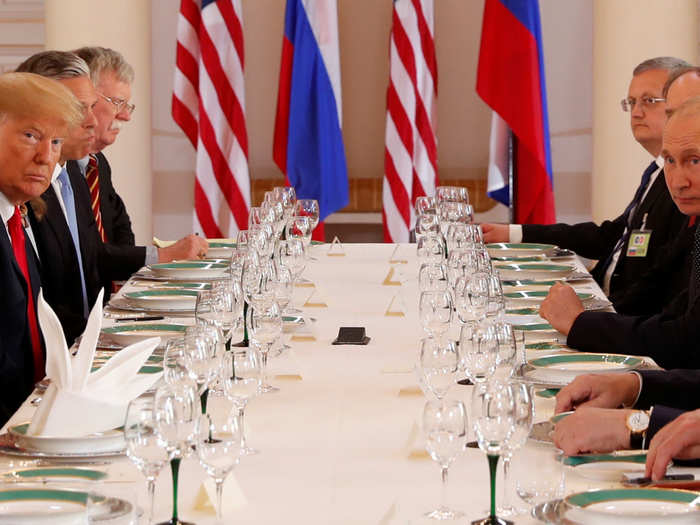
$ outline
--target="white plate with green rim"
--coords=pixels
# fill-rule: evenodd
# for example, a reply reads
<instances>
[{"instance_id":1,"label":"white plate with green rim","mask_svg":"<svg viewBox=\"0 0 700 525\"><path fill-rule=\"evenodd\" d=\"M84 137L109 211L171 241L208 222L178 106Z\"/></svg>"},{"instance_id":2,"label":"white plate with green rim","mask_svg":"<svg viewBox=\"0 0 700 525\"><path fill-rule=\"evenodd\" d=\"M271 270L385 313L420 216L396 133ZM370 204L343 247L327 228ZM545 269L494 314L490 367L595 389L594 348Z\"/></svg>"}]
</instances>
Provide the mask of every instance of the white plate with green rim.
<instances>
[{"instance_id":1,"label":"white plate with green rim","mask_svg":"<svg viewBox=\"0 0 700 525\"><path fill-rule=\"evenodd\" d=\"M14 490L0 490L0 524L25 525L45 524L76 525L88 525L88 496L86 492L46 489L16 489Z\"/></svg>"},{"instance_id":2,"label":"white plate with green rim","mask_svg":"<svg viewBox=\"0 0 700 525\"><path fill-rule=\"evenodd\" d=\"M181 262L161 263L149 265L148 267L155 276L161 277L185 279L216 278L224 278L228 269L228 265L224 263L219 263L199 261L179 261Z\"/></svg>"},{"instance_id":3,"label":"white plate with green rim","mask_svg":"<svg viewBox=\"0 0 700 525\"><path fill-rule=\"evenodd\" d=\"M557 414L550 417L550 422L554 425L555 425L560 421L574 413L573 411L565 411L567 412L562 412Z\"/></svg>"},{"instance_id":4,"label":"white plate with green rim","mask_svg":"<svg viewBox=\"0 0 700 525\"><path fill-rule=\"evenodd\" d=\"M623 481L626 474L638 474L642 477L645 471L646 453L640 453L636 454L623 455L613 454L592 454L576 456L566 456L563 460L564 465L568 466L577 474L587 479L602 481Z\"/></svg>"},{"instance_id":5,"label":"white plate with green rim","mask_svg":"<svg viewBox=\"0 0 700 525\"><path fill-rule=\"evenodd\" d=\"M630 371L639 367L643 361L638 357L613 354L578 353L558 354L529 359L527 363L529 368L525 376L535 380L563 384L572 381L577 375L592 373L621 373Z\"/></svg>"},{"instance_id":6,"label":"white plate with green rim","mask_svg":"<svg viewBox=\"0 0 700 525\"><path fill-rule=\"evenodd\" d=\"M511 256L527 256L553 254L557 247L557 246L551 244L531 243L491 243L486 245L489 255L494 256L508 257Z\"/></svg>"},{"instance_id":7,"label":"white plate with green rim","mask_svg":"<svg viewBox=\"0 0 700 525\"><path fill-rule=\"evenodd\" d=\"M63 481L99 481L107 478L107 473L102 471L84 468L60 467L52 468L34 468L11 471L3 474L3 477L15 481L38 482Z\"/></svg>"},{"instance_id":8,"label":"white plate with green rim","mask_svg":"<svg viewBox=\"0 0 700 525\"><path fill-rule=\"evenodd\" d=\"M653 488L630 488L626 489L614 489L592 490L570 495L563 499L568 510L565 514L567 518L583 524L609 525L630 524L656 524L663 523L676 525L700 523L700 507L697 503L698 493L684 490Z\"/></svg>"},{"instance_id":9,"label":"white plate with green rim","mask_svg":"<svg viewBox=\"0 0 700 525\"><path fill-rule=\"evenodd\" d=\"M171 310L194 310L198 294L197 290L166 288L164 289L153 289L138 291L124 293L124 297L132 304L136 306L145 308L149 310L156 311L160 309Z\"/></svg>"},{"instance_id":10,"label":"white plate with green rim","mask_svg":"<svg viewBox=\"0 0 700 525\"><path fill-rule=\"evenodd\" d=\"M516 324L511 327L515 330L520 330L526 332L548 332L557 331L548 323L526 323L522 324Z\"/></svg>"},{"instance_id":11,"label":"white plate with green rim","mask_svg":"<svg viewBox=\"0 0 700 525\"><path fill-rule=\"evenodd\" d=\"M162 342L166 339L183 336L185 333L185 326L180 324L170 324L160 323L154 324L141 323L137 324L131 324L107 326L102 329L102 333L115 343L126 346L153 337L160 337Z\"/></svg>"},{"instance_id":12,"label":"white plate with green rim","mask_svg":"<svg viewBox=\"0 0 700 525\"><path fill-rule=\"evenodd\" d=\"M502 295L509 301L527 302L542 302L547 296L550 290L524 290L522 291L506 292ZM583 302L588 301L594 297L595 294L583 292L577 292L577 297Z\"/></svg>"},{"instance_id":13,"label":"white plate with green rim","mask_svg":"<svg viewBox=\"0 0 700 525\"><path fill-rule=\"evenodd\" d=\"M195 282L186 282L163 282L156 285L150 285L156 287L162 287L182 289L191 290L211 290L211 283Z\"/></svg>"},{"instance_id":14,"label":"white plate with green rim","mask_svg":"<svg viewBox=\"0 0 700 525\"><path fill-rule=\"evenodd\" d=\"M207 253L207 257L213 257L230 258L233 252L236 248L236 242L209 241L209 244Z\"/></svg>"},{"instance_id":15,"label":"white plate with green rim","mask_svg":"<svg viewBox=\"0 0 700 525\"><path fill-rule=\"evenodd\" d=\"M527 343L524 348L527 350L545 351L544 350L554 351L573 350L564 344L553 341L540 341L538 342Z\"/></svg>"},{"instance_id":16,"label":"white plate with green rim","mask_svg":"<svg viewBox=\"0 0 700 525\"><path fill-rule=\"evenodd\" d=\"M18 446L26 450L55 454L72 453L112 453L117 454L124 450L125 446L124 434L122 429L114 429L81 437L35 436L27 435L28 422L8 428L8 433Z\"/></svg>"},{"instance_id":17,"label":"white plate with green rim","mask_svg":"<svg viewBox=\"0 0 700 525\"><path fill-rule=\"evenodd\" d=\"M565 277L573 272L575 267L571 265L544 263L536 263L494 263L493 268L498 271L502 280L518 280L529 279L548 280Z\"/></svg>"},{"instance_id":18,"label":"white plate with green rim","mask_svg":"<svg viewBox=\"0 0 700 525\"><path fill-rule=\"evenodd\" d=\"M547 259L547 257L543 255L531 255L527 256L491 256L491 261L502 262L518 262L518 263L543 261Z\"/></svg>"}]
</instances>

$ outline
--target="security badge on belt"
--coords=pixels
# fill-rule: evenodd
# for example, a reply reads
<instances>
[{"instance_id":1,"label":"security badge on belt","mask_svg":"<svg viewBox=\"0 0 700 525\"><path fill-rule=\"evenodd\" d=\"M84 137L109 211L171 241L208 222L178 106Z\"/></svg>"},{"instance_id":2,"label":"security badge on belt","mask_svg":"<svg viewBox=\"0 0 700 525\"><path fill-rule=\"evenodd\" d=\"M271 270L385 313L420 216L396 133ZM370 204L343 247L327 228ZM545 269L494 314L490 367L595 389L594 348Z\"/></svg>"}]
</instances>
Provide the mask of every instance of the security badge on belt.
<instances>
[{"instance_id":1,"label":"security badge on belt","mask_svg":"<svg viewBox=\"0 0 700 525\"><path fill-rule=\"evenodd\" d=\"M627 257L646 257L652 232L653 231L645 229L647 214L645 214L642 222L641 229L632 231L630 235L626 253Z\"/></svg>"}]
</instances>

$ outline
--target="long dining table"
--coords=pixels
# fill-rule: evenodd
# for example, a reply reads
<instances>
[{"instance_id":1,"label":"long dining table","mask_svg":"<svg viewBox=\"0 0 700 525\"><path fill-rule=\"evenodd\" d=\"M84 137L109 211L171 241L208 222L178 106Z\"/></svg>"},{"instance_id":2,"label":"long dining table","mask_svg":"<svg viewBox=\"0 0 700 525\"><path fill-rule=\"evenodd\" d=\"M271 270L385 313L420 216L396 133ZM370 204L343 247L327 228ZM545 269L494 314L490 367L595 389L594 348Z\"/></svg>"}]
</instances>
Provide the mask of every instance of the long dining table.
<instances>
[{"instance_id":1,"label":"long dining table","mask_svg":"<svg viewBox=\"0 0 700 525\"><path fill-rule=\"evenodd\" d=\"M424 335L418 315L418 266L414 244L345 244L339 251L327 244L314 246L300 285L295 287L293 305L303 311L304 325L286 330L283 336L289 348L269 362L270 381L280 391L259 396L250 401L245 413L248 443L260 453L243 457L225 485L224 524L365 524L378 525L426 523L421 514L435 507L440 499L440 468L426 455L420 417L426 400L413 370L418 358L418 342ZM466 514L461 524L488 515L489 473L485 454L477 448L466 448L449 469L448 504ZM215 523L214 511L205 496L207 476L195 458L186 458L182 463L179 492L180 518L199 524ZM134 498L142 509L147 505L145 479L124 455L94 468L108 472L106 480L92 483L92 490ZM156 522L169 518L171 505L171 470L165 467L157 480L155 512ZM364 327L371 340L367 345L332 345L340 327ZM566 475L566 493L601 487L620 486L610 482L590 481L569 470ZM37 392L31 395L6 426L30 420L36 408ZM545 421L553 414L554 400L537 396L535 422ZM0 456L0 471L35 464L16 457ZM455 385L449 394L469 405L473 386ZM576 282L574 287L605 299L594 280ZM146 283L131 279L116 297ZM515 517L515 523L538 523L526 513ZM104 326L115 324L114 314L105 317ZM572 259L578 271L586 271L579 259ZM178 322L193 323L192 317L177 317ZM524 506L512 490L511 500ZM537 465L532 464L532 475L537 475ZM502 497L499 478L498 499Z\"/></svg>"}]
</instances>

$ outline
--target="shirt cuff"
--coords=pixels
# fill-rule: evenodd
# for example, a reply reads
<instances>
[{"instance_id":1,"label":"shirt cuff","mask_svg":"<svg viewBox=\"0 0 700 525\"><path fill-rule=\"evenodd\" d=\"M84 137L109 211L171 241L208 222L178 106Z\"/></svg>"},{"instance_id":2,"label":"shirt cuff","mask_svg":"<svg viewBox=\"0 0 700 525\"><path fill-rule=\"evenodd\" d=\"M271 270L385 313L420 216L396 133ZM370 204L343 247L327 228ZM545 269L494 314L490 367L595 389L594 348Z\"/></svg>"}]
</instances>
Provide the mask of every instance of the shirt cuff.
<instances>
[{"instance_id":1,"label":"shirt cuff","mask_svg":"<svg viewBox=\"0 0 700 525\"><path fill-rule=\"evenodd\" d=\"M158 261L158 247L152 246L146 246L145 266L146 265L156 264Z\"/></svg>"},{"instance_id":2,"label":"shirt cuff","mask_svg":"<svg viewBox=\"0 0 700 525\"><path fill-rule=\"evenodd\" d=\"M510 224L509 227L509 243L521 243L523 236L522 225L516 224Z\"/></svg>"}]
</instances>

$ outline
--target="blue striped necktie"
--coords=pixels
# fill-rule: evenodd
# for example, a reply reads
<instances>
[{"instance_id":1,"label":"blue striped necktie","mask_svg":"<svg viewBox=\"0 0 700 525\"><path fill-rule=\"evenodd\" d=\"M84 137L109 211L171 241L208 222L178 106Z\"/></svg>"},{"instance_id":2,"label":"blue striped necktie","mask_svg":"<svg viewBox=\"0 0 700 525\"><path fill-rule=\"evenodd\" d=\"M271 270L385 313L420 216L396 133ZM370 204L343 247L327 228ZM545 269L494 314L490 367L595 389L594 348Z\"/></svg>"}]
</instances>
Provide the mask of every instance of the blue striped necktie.
<instances>
[{"instance_id":1,"label":"blue striped necktie","mask_svg":"<svg viewBox=\"0 0 700 525\"><path fill-rule=\"evenodd\" d=\"M82 290L83 310L83 315L87 318L89 311L84 273L83 267L75 206L74 196L72 187L68 178L68 174L64 166L58 177L61 187L61 194L65 208L67 221L73 242L78 262L80 274Z\"/></svg>"}]
</instances>

